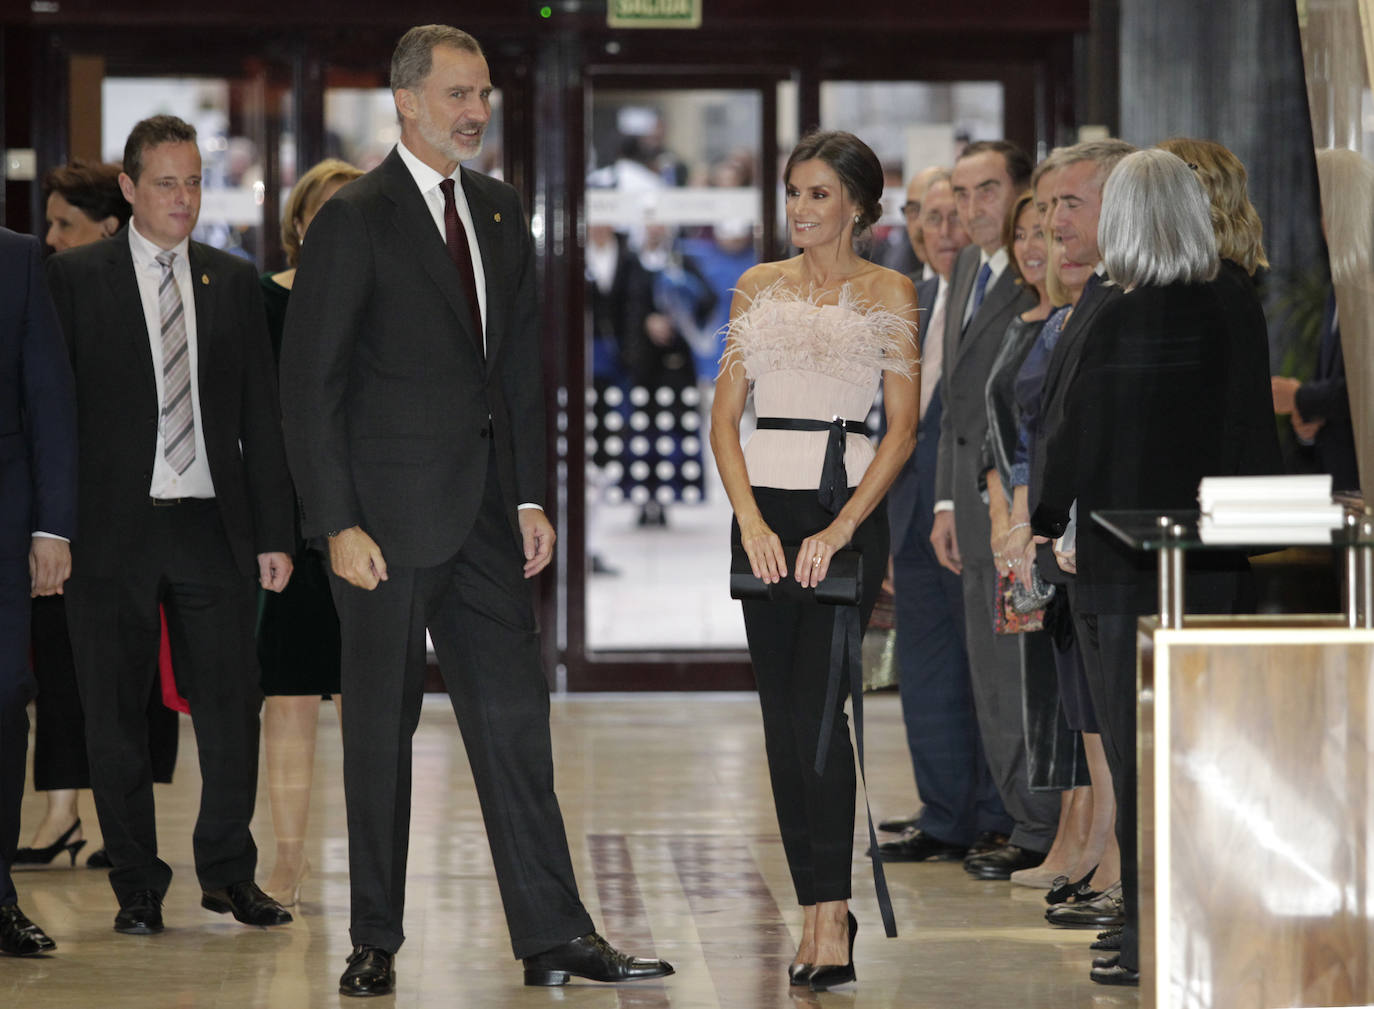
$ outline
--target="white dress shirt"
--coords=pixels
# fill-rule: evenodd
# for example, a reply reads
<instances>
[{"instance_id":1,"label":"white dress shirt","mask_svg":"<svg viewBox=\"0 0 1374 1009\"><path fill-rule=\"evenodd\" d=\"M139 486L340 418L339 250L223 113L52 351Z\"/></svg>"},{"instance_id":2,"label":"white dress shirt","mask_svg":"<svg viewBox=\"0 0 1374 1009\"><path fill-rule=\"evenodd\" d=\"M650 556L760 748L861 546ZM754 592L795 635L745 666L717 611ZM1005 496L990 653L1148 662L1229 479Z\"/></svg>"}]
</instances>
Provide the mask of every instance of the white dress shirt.
<instances>
[{"instance_id":1,"label":"white dress shirt","mask_svg":"<svg viewBox=\"0 0 1374 1009\"><path fill-rule=\"evenodd\" d=\"M198 348L194 288L188 256L189 238L169 250L176 253L171 269L183 303L190 374L190 383L196 455L184 473L179 474L164 458L164 420L161 410L164 394L162 331L158 292L163 268L154 258L163 250L140 234L132 219L128 230L131 253L148 335L159 407L158 431L149 493L152 498L214 498L215 492L207 459L198 378Z\"/></svg>"},{"instance_id":2,"label":"white dress shirt","mask_svg":"<svg viewBox=\"0 0 1374 1009\"><path fill-rule=\"evenodd\" d=\"M442 241L447 245L447 233L444 219L445 201L440 185L446 177L455 179L454 195L457 212L465 231L472 263L483 329L482 335L484 352L486 348L485 327L487 323L485 276L481 252L477 242L472 218L461 181L461 167L456 167L451 176L444 176L417 158L401 140L397 145L397 151L414 179L426 203Z\"/></svg>"}]
</instances>

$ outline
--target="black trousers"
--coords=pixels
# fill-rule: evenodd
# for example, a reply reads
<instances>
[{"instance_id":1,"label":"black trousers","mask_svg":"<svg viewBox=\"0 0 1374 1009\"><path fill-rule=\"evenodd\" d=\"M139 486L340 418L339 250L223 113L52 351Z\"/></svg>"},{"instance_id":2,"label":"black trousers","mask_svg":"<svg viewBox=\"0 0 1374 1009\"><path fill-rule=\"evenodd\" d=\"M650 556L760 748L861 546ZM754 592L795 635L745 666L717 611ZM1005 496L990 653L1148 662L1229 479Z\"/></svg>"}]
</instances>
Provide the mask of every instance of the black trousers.
<instances>
[{"instance_id":1,"label":"black trousers","mask_svg":"<svg viewBox=\"0 0 1374 1009\"><path fill-rule=\"evenodd\" d=\"M748 644L761 704L768 764L781 835L799 904L850 899L856 784L855 761L844 705L849 693L847 678L841 685L823 775L816 775L814 767L826 699L835 608L820 603L751 601L742 603ZM797 491L755 487L753 492L764 519L785 545L793 545L830 524L832 517L820 507L815 490ZM864 573L862 627L866 627L886 572L889 534L884 502L857 529L850 545L862 552ZM738 523L732 525L732 545L739 545Z\"/></svg>"},{"instance_id":2,"label":"black trousers","mask_svg":"<svg viewBox=\"0 0 1374 1009\"><path fill-rule=\"evenodd\" d=\"M0 907L16 903L17 896L9 871L18 845L20 825L20 808L26 770L26 756L29 724L26 706L34 691L34 684L28 661L30 584L27 558L0 557Z\"/></svg>"},{"instance_id":3,"label":"black trousers","mask_svg":"<svg viewBox=\"0 0 1374 1009\"><path fill-rule=\"evenodd\" d=\"M1134 970L1139 968L1139 898L1137 830L1138 820L1136 728L1137 706L1136 672L1137 660L1136 614L1082 614L1074 610L1075 626L1084 662L1084 669L1113 783L1117 809L1116 830L1120 848L1125 924L1123 931L1120 962L1123 967Z\"/></svg>"},{"instance_id":4,"label":"black trousers","mask_svg":"<svg viewBox=\"0 0 1374 1009\"><path fill-rule=\"evenodd\" d=\"M90 778L84 723L64 596L34 598L31 621L33 668L38 687L35 702L34 757L34 784L37 791L90 788ZM178 753L179 715L163 704L160 683L156 678L149 694L146 713L149 729L149 748L154 782L171 783Z\"/></svg>"},{"instance_id":5,"label":"black trousers","mask_svg":"<svg viewBox=\"0 0 1374 1009\"><path fill-rule=\"evenodd\" d=\"M203 889L254 878L257 851L249 829L256 796L261 696L253 640L256 609L255 579L237 568L214 500L150 508L144 534L129 541L119 572L106 578L83 574L78 563L67 588L67 610L83 709L95 716L85 720L92 789L106 848L112 862L110 881L121 902L143 889L165 894L173 873L158 853L147 709L149 694L156 680L160 632L159 602L165 606L172 656L180 692L187 699L196 736L203 790L193 838L196 873Z\"/></svg>"},{"instance_id":6,"label":"black trousers","mask_svg":"<svg viewBox=\"0 0 1374 1009\"><path fill-rule=\"evenodd\" d=\"M388 579L371 592L356 588L330 574L342 638L342 723L350 869L352 942L396 951L402 945L412 776L412 737L419 721L425 669L425 630L429 629L473 773L515 955L526 958L594 930L579 897L554 784L547 685L542 668L529 583L522 577L523 555L505 515L494 463L488 467L484 499L474 527L460 551L442 564L425 568L388 567Z\"/></svg>"}]
</instances>

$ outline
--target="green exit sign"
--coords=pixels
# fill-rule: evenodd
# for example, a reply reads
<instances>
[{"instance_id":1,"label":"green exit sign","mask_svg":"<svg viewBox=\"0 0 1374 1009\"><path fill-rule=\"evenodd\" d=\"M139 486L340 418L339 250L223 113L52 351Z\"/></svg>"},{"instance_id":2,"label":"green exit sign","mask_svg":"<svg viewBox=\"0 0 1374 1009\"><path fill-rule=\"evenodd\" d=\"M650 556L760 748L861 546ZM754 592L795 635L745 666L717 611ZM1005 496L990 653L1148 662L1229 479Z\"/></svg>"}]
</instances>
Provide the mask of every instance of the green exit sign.
<instances>
[{"instance_id":1,"label":"green exit sign","mask_svg":"<svg viewBox=\"0 0 1374 1009\"><path fill-rule=\"evenodd\" d=\"M702 0L608 0L607 22L609 27L620 28L699 28L702 20Z\"/></svg>"}]
</instances>

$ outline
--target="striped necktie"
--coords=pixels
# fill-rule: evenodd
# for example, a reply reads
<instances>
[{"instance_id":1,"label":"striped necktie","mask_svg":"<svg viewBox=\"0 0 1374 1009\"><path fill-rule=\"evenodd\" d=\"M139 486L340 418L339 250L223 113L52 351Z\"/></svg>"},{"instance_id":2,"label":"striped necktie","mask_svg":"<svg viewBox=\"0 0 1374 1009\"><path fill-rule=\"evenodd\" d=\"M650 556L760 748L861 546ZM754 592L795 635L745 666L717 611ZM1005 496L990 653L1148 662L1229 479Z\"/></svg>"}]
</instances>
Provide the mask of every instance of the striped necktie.
<instances>
[{"instance_id":1,"label":"striped necktie","mask_svg":"<svg viewBox=\"0 0 1374 1009\"><path fill-rule=\"evenodd\" d=\"M179 475L184 473L196 457L194 418L192 406L190 363L183 303L172 266L176 256L176 252L162 251L155 257L162 270L158 294L162 336L163 404L162 412L163 454L167 462Z\"/></svg>"}]
</instances>

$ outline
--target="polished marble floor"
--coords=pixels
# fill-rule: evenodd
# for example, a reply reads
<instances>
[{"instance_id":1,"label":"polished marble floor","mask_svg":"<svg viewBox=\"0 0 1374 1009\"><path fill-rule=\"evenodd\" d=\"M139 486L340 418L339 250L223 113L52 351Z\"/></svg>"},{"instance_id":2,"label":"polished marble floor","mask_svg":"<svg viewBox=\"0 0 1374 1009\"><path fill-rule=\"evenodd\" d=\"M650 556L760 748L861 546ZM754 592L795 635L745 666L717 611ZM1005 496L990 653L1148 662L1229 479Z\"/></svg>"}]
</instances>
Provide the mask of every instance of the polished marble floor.
<instances>
[{"instance_id":1,"label":"polished marble floor","mask_svg":"<svg viewBox=\"0 0 1374 1009\"><path fill-rule=\"evenodd\" d=\"M370 1003L382 1006L616 1009L769 1009L807 1005L884 1009L1111 1009L1138 1005L1137 992L1102 988L1087 980L1091 932L1056 931L1043 924L1041 893L1000 883L976 882L952 864L889 866L889 876L901 937L883 938L861 843L856 845L857 985L822 995L789 992L783 975L800 929L768 793L756 704L751 695L581 695L554 699L553 722L559 790L585 901L604 934L627 950L664 956L678 967L669 980L619 988L581 984L555 989L524 988L510 952L474 791L447 701L429 698L416 739L416 785L408 893L407 943L398 957L399 991ZM199 908L190 855L190 829L199 787L189 722L183 718L183 755L174 785L157 786L163 854L177 873L165 906L166 932L150 937L119 936L110 929L116 905L102 873L82 868L36 870L18 875L21 904L60 944L55 956L23 960L0 957L0 1006L12 1009L91 1007L153 1009L354 1006L334 988L347 951L348 890L338 731L333 708L323 704L312 828L313 877L306 882L295 924L274 930L250 929ZM914 804L897 700L886 694L869 700L871 784L876 815L907 811ZM271 867L272 832L264 795L254 829L263 851L260 881ZM89 851L99 837L88 794L82 797ZM43 800L28 793L24 798L27 835Z\"/></svg>"}]
</instances>

